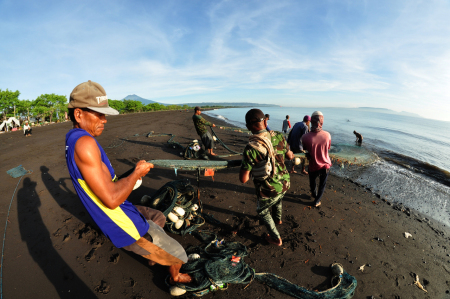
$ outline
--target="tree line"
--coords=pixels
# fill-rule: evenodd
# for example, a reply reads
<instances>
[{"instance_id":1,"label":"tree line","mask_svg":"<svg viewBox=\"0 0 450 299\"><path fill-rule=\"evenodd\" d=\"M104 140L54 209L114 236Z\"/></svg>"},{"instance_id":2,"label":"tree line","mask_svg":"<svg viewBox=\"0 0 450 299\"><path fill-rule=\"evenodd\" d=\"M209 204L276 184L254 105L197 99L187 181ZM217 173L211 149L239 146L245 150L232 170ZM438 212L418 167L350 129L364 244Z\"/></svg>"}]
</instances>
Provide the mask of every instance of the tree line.
<instances>
[{"instance_id":1,"label":"tree line","mask_svg":"<svg viewBox=\"0 0 450 299\"><path fill-rule=\"evenodd\" d=\"M67 97L63 95L49 94L42 94L34 100L19 100L20 91L4 90L0 89L0 122L10 117L14 117L29 121L33 118L35 118L37 122L47 121L52 122L65 120L65 113L69 110L67 109L68 101ZM109 105L120 112L121 114L151 111L174 110L192 109L187 105L164 105L157 103L153 103L145 105L142 102L134 100L109 100Z\"/></svg>"}]
</instances>

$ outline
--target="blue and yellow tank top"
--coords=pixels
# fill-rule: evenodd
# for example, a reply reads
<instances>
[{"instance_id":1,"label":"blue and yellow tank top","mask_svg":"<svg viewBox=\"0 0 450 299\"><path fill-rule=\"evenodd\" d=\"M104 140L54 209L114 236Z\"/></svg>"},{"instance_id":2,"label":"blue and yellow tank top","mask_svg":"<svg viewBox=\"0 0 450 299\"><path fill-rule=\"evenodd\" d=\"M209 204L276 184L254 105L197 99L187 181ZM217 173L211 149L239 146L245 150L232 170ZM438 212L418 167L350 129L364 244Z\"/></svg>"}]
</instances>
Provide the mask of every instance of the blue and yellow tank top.
<instances>
[{"instance_id":1,"label":"blue and yellow tank top","mask_svg":"<svg viewBox=\"0 0 450 299\"><path fill-rule=\"evenodd\" d=\"M79 138L83 136L88 136L92 137L88 132L82 129L73 129L66 134L66 159L67 165L73 184L78 196L93 219L102 231L112 242L115 246L119 248L130 245L135 242L148 231L149 225L145 218L136 208L136 207L127 200L115 209L110 209L104 205L102 201L93 193L83 178L75 162L74 155L74 151L75 145ZM98 142L96 141L101 153L102 162L108 167L112 180L116 179L115 173L106 154Z\"/></svg>"}]
</instances>

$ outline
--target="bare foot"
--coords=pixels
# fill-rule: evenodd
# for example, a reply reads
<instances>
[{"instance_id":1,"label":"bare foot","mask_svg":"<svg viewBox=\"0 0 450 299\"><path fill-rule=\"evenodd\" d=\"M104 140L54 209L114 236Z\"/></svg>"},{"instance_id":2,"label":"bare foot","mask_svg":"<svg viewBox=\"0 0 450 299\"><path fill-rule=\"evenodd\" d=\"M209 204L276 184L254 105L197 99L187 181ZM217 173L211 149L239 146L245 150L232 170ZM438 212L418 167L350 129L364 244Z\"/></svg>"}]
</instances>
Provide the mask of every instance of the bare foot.
<instances>
[{"instance_id":1,"label":"bare foot","mask_svg":"<svg viewBox=\"0 0 450 299\"><path fill-rule=\"evenodd\" d=\"M192 280L191 276L188 274L183 273L179 273L177 278L176 279L170 278L170 283L173 285L177 284L175 283L185 284L190 283Z\"/></svg>"},{"instance_id":2,"label":"bare foot","mask_svg":"<svg viewBox=\"0 0 450 299\"><path fill-rule=\"evenodd\" d=\"M320 200L319 202L315 203L315 207L319 207L321 204Z\"/></svg>"},{"instance_id":3,"label":"bare foot","mask_svg":"<svg viewBox=\"0 0 450 299\"><path fill-rule=\"evenodd\" d=\"M289 171L289 173L296 173L298 172L294 170L290 170L292 171Z\"/></svg>"},{"instance_id":4,"label":"bare foot","mask_svg":"<svg viewBox=\"0 0 450 299\"><path fill-rule=\"evenodd\" d=\"M282 245L282 241L280 237L278 240L275 240L267 234L265 238L268 243L269 241L269 243L277 246L281 246Z\"/></svg>"},{"instance_id":5,"label":"bare foot","mask_svg":"<svg viewBox=\"0 0 450 299\"><path fill-rule=\"evenodd\" d=\"M304 170L302 170L302 174L307 175L309 175L307 174L309 173Z\"/></svg>"},{"instance_id":6,"label":"bare foot","mask_svg":"<svg viewBox=\"0 0 450 299\"><path fill-rule=\"evenodd\" d=\"M216 156L216 154L214 153L210 153L211 156Z\"/></svg>"}]
</instances>

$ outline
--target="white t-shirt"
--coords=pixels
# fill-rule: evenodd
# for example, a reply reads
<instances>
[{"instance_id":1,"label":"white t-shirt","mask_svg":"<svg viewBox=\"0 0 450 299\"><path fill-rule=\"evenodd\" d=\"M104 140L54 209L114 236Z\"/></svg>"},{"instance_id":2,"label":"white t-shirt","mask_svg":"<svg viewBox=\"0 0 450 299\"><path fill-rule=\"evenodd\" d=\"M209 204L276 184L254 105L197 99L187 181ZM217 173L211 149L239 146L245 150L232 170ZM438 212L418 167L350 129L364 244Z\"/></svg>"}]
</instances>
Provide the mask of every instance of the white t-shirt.
<instances>
[{"instance_id":1,"label":"white t-shirt","mask_svg":"<svg viewBox=\"0 0 450 299\"><path fill-rule=\"evenodd\" d=\"M25 134L25 131L30 129L31 127L28 125L24 125L23 130Z\"/></svg>"}]
</instances>

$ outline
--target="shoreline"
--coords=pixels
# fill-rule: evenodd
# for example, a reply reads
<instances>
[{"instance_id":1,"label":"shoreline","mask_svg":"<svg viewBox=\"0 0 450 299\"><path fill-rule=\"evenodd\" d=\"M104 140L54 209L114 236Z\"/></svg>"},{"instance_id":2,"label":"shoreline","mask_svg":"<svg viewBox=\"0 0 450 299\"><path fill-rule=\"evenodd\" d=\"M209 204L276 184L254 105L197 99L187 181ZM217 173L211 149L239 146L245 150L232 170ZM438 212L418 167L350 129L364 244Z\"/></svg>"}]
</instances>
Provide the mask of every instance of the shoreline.
<instances>
[{"instance_id":1,"label":"shoreline","mask_svg":"<svg viewBox=\"0 0 450 299\"><path fill-rule=\"evenodd\" d=\"M372 152L373 148L368 150L380 159L357 169L353 168L350 172L333 162L331 173L342 178L344 178L362 185L370 191L376 196L390 202L403 205L407 208L414 209L418 212L423 214L450 228L450 219L449 214L445 212L450 201L446 196L440 194L441 192L450 195L450 187L438 180L432 175L429 176L406 167L402 164L395 163L392 159L387 159L378 153ZM389 165L393 165L392 171L397 175L405 172L405 176L415 179L416 184L406 181L398 183L407 185L404 186L418 193L412 202L410 194L399 194L400 190L396 190L396 184L392 185L391 180L396 182L396 176L392 177L392 173L388 172L378 174L380 168L384 168ZM236 124L229 120L220 118L217 114L208 116L222 122L226 125L236 126ZM376 184L371 174L375 174L384 179L390 176L390 180L385 180ZM419 193L424 190L435 190L433 197ZM419 190L415 190L419 184L420 186ZM374 167L376 170L369 169ZM426 200L421 199L425 196Z\"/></svg>"},{"instance_id":2,"label":"shoreline","mask_svg":"<svg viewBox=\"0 0 450 299\"><path fill-rule=\"evenodd\" d=\"M216 171L214 178L201 176L200 191L205 210L223 223L219 226L206 223L199 229L212 231L228 241L239 241L248 247L249 255L243 260L257 271L273 273L312 290L323 290L330 287L329 265L334 262L342 263L346 272L358 279L355 298L445 298L450 290L448 279L450 273L450 232L449 228L413 210L384 201L362 186L330 174L321 209L310 208L309 184L308 177L297 174L291 176L291 187L283 200L283 224L278 227L283 240L282 248L268 245L262 237L266 229L258 223L253 183L241 184L238 180L238 168ZM144 259L116 248L102 235L76 196L65 165L64 154L64 137L71 127L71 123L62 123L55 126L39 127L30 138L15 134L0 134L0 158L3 162L0 167L5 177L0 183L0 189L6 197L0 204L6 211L18 180L5 175L6 171L21 164L34 172L22 179L13 200L6 234L3 270L3 291L5 297L94 298L107 294L109 298L172 298L164 282L167 272L162 266L149 267ZM141 159L180 159L178 150L167 146L168 137L144 137L147 132L176 134L175 140L185 146L192 140L198 138L192 125L192 112L168 111L155 115L143 113L109 117L103 134L96 139L104 148L124 142L119 146L105 149L117 174L125 172ZM152 195L168 181L186 178L196 187L196 173L178 170L177 177L173 170L156 167L144 178L142 186L131 194L130 200L136 204L143 195ZM292 298L255 281L246 288L242 285L231 285L227 290L214 293L214 298L237 296L244 298ZM221 139L233 150L241 151L249 135L229 131L217 130ZM183 237L170 234L186 248L200 243L192 235ZM415 287L413 274L417 274L428 293ZM221 146L217 145L217 154L228 153ZM6 222L6 214L0 214L0 221ZM403 237L405 232L412 234L410 238ZM189 294L179 298L193 298ZM365 264L364 271L357 270Z\"/></svg>"}]
</instances>

